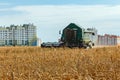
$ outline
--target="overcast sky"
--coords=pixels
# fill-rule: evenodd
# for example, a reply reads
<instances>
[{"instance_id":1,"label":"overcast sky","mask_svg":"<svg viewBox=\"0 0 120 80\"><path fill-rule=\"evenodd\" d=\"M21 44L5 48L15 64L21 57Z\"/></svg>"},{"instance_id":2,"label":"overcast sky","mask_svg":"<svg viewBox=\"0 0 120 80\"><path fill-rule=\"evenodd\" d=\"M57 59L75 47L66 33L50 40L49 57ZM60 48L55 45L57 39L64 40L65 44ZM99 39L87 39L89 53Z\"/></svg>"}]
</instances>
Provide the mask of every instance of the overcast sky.
<instances>
[{"instance_id":1,"label":"overcast sky","mask_svg":"<svg viewBox=\"0 0 120 80\"><path fill-rule=\"evenodd\" d=\"M71 23L71 22L80 25L85 28L92 27L96 28L97 29L99 34L109 34L120 35L120 0L2 0L0 2L0 26L9 26L12 24L18 25L23 24L32 23L37 26L37 35L43 42L52 41L57 41L59 37L60 39L59 30L61 30L62 31L65 27Z\"/></svg>"}]
</instances>

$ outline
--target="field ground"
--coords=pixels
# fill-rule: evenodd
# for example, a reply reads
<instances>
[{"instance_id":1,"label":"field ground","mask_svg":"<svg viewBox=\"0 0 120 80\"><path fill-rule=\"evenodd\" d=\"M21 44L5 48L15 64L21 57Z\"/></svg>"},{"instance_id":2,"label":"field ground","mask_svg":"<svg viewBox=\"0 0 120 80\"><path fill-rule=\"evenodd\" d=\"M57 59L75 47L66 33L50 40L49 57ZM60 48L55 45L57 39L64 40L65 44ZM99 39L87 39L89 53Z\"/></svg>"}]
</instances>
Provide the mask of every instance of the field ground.
<instances>
[{"instance_id":1,"label":"field ground","mask_svg":"<svg viewBox=\"0 0 120 80\"><path fill-rule=\"evenodd\" d=\"M90 49L86 49L72 48L74 49L66 48L49 48L31 47L0 47L0 80L120 80L120 48L119 46L117 47L105 47Z\"/></svg>"}]
</instances>

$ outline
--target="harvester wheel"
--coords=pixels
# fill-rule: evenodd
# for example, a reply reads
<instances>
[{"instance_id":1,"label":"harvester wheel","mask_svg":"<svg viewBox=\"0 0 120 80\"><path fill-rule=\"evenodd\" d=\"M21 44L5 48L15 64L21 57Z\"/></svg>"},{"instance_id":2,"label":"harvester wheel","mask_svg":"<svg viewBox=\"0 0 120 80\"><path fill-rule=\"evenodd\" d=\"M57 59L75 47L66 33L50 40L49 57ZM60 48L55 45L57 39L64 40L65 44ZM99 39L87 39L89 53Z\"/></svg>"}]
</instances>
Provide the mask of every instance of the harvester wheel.
<instances>
[{"instance_id":1,"label":"harvester wheel","mask_svg":"<svg viewBox=\"0 0 120 80\"><path fill-rule=\"evenodd\" d=\"M92 42L89 42L88 46L90 47L88 48L92 48Z\"/></svg>"}]
</instances>

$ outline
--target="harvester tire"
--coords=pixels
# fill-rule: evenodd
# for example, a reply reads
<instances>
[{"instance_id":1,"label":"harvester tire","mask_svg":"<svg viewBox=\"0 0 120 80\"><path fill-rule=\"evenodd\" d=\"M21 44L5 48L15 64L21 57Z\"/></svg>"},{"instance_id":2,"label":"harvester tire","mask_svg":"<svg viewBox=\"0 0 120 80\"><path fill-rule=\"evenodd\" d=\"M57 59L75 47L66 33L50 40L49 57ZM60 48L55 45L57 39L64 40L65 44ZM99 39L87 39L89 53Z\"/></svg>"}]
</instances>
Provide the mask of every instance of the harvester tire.
<instances>
[{"instance_id":1,"label":"harvester tire","mask_svg":"<svg viewBox=\"0 0 120 80\"><path fill-rule=\"evenodd\" d=\"M92 42L89 42L88 47L91 48L92 48Z\"/></svg>"}]
</instances>

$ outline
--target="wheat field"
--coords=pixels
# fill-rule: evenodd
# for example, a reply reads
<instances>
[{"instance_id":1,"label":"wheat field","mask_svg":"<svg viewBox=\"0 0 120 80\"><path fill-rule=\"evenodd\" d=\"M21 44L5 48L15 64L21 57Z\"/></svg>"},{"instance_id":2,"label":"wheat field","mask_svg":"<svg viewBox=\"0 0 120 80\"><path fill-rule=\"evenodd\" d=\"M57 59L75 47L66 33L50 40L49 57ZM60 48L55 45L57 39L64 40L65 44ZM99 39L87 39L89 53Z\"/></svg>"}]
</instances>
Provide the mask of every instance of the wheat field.
<instances>
[{"instance_id":1,"label":"wheat field","mask_svg":"<svg viewBox=\"0 0 120 80\"><path fill-rule=\"evenodd\" d=\"M86 49L72 48L74 49L66 48L49 48L31 47L0 47L0 80L120 80L120 47L106 47L90 49Z\"/></svg>"}]
</instances>

